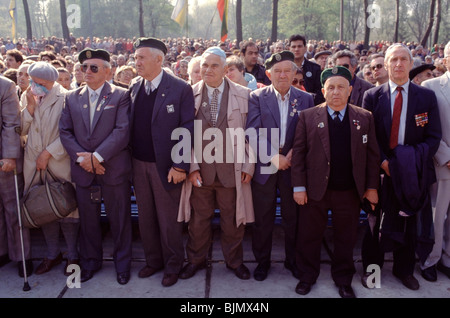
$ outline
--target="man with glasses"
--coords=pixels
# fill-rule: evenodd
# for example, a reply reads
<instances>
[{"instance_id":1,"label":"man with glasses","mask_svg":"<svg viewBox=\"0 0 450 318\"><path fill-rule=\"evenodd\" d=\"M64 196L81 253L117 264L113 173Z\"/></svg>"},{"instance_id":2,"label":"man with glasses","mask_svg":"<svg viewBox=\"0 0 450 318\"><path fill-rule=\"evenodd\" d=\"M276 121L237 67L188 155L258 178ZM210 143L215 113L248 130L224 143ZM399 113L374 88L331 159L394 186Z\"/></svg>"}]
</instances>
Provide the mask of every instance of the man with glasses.
<instances>
[{"instance_id":1,"label":"man with glasses","mask_svg":"<svg viewBox=\"0 0 450 318\"><path fill-rule=\"evenodd\" d=\"M388 73L385 67L384 66L384 56L381 54L375 54L371 56L370 66L371 72L372 70L373 77L376 82L375 86L378 86L388 82L389 78Z\"/></svg>"},{"instance_id":2,"label":"man with glasses","mask_svg":"<svg viewBox=\"0 0 450 318\"><path fill-rule=\"evenodd\" d=\"M126 90L108 83L107 79L111 70L109 53L104 50L86 49L79 54L79 60L86 84L87 85L67 93L60 121L60 140L71 158L71 168L72 180L75 184L80 218L80 232L81 282L87 282L102 266L103 255L102 244L102 234L100 221L101 203L103 199L112 234L114 245L113 255L118 284L126 284L130 277L132 232L131 225L131 201L130 196L131 158L128 150L129 136L129 117L130 99Z\"/></svg>"}]
</instances>

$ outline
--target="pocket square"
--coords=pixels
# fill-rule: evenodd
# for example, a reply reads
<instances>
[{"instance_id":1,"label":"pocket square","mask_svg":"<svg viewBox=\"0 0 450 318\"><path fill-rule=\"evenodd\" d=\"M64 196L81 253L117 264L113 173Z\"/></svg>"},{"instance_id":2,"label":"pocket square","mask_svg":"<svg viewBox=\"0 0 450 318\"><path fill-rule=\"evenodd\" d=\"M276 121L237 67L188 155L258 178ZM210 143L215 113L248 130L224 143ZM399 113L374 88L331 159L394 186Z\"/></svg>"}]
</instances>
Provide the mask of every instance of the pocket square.
<instances>
[{"instance_id":1,"label":"pocket square","mask_svg":"<svg viewBox=\"0 0 450 318\"><path fill-rule=\"evenodd\" d=\"M105 106L104 110L112 109L116 107L115 105L109 105Z\"/></svg>"}]
</instances>

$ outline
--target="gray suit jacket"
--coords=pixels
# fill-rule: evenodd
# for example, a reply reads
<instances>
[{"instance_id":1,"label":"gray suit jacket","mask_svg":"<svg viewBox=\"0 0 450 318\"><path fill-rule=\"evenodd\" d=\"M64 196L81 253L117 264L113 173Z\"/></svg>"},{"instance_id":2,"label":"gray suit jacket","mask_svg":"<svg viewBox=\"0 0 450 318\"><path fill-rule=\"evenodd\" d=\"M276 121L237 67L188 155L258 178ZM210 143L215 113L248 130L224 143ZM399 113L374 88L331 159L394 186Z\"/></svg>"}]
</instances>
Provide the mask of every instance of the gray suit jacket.
<instances>
[{"instance_id":1,"label":"gray suit jacket","mask_svg":"<svg viewBox=\"0 0 450 318\"><path fill-rule=\"evenodd\" d=\"M438 149L434 157L436 168L436 175L438 179L450 179L450 169L446 168L446 164L450 159L450 84L450 72L448 71L440 77L424 81L421 85L434 91L437 99L442 132L442 138Z\"/></svg>"},{"instance_id":2,"label":"gray suit jacket","mask_svg":"<svg viewBox=\"0 0 450 318\"><path fill-rule=\"evenodd\" d=\"M129 115L130 101L127 90L110 84L106 82L100 94L91 128L89 113L89 92L86 86L68 92L65 99L65 106L62 112L60 122L60 139L71 159L72 181L81 186L89 186L94 179L95 175L87 172L76 163L78 157L76 153L81 152L98 152L104 160L103 165L106 171L104 175L98 177L99 182L110 185L121 184L130 178L131 170L131 160L128 147L129 137Z\"/></svg>"},{"instance_id":3,"label":"gray suit jacket","mask_svg":"<svg viewBox=\"0 0 450 318\"><path fill-rule=\"evenodd\" d=\"M18 173L22 172L23 156L20 141L20 110L19 101L14 82L4 77L0 76L0 118L1 128L0 135L1 139L0 146L0 159L16 159L16 168Z\"/></svg>"}]
</instances>

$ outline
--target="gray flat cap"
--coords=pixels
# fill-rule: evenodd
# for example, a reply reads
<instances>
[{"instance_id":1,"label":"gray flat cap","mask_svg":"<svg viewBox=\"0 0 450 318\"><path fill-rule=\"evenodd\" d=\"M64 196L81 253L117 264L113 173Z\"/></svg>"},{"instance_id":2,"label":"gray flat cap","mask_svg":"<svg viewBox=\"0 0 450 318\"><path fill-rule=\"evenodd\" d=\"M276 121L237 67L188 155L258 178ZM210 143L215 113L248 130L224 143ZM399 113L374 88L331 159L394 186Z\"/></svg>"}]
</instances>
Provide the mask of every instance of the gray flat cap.
<instances>
[{"instance_id":1,"label":"gray flat cap","mask_svg":"<svg viewBox=\"0 0 450 318\"><path fill-rule=\"evenodd\" d=\"M50 64L50 63L40 61L35 63L34 63L29 66L28 71L29 76L31 76L50 81L55 81L57 80L59 75L58 72L55 67Z\"/></svg>"}]
</instances>

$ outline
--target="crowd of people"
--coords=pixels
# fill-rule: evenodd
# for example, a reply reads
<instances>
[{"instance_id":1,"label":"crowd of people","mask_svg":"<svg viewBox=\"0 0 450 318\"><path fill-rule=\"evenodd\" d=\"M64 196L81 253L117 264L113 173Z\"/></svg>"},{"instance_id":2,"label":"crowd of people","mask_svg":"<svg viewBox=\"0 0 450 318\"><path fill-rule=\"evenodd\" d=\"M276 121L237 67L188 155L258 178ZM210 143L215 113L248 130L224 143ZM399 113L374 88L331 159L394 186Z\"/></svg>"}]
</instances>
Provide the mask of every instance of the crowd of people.
<instances>
[{"instance_id":1,"label":"crowd of people","mask_svg":"<svg viewBox=\"0 0 450 318\"><path fill-rule=\"evenodd\" d=\"M318 41L296 34L283 41L275 42L249 39L243 42L180 38L142 38L124 39L71 37L68 41L56 37L17 41L0 38L0 106L2 114L0 192L2 203L0 219L0 267L11 261L18 262L18 276L47 273L65 260L65 275L68 265L81 265L81 283L92 279L102 266L101 202L105 207L114 243L114 262L118 284L127 284L131 274L132 240L130 187L134 188L138 209L139 230L145 257L145 265L137 275L143 279L163 270L162 286L172 286L180 279L188 279L207 266L212 236L211 221L217 207L220 212L220 239L227 268L243 281L252 277L244 263L242 243L246 227L252 229L252 249L257 265L252 275L256 281L266 280L271 268L272 237L278 195L285 240L285 266L299 282L295 290L300 295L307 295L319 276L321 244L331 209L334 245L331 272L341 298L356 297L351 285L355 270L353 256L361 208L367 215L366 231L362 247L363 272L361 282L367 288L371 272L366 270L372 263L383 267L384 253L394 252L393 273L406 288L417 290L420 284L414 276L416 258L420 264L420 273L426 280L437 281L437 269L450 278L450 197L450 112L450 43L425 48L417 43L372 42L366 49L362 42ZM17 170L21 196L30 191L47 171L75 184L78 208L68 216L42 226L47 248L46 256L35 270L32 260L30 232L23 228L24 260L21 255L13 173ZM183 244L183 223L188 225L188 242ZM60 231L64 238L66 248L61 248Z\"/></svg>"}]
</instances>

